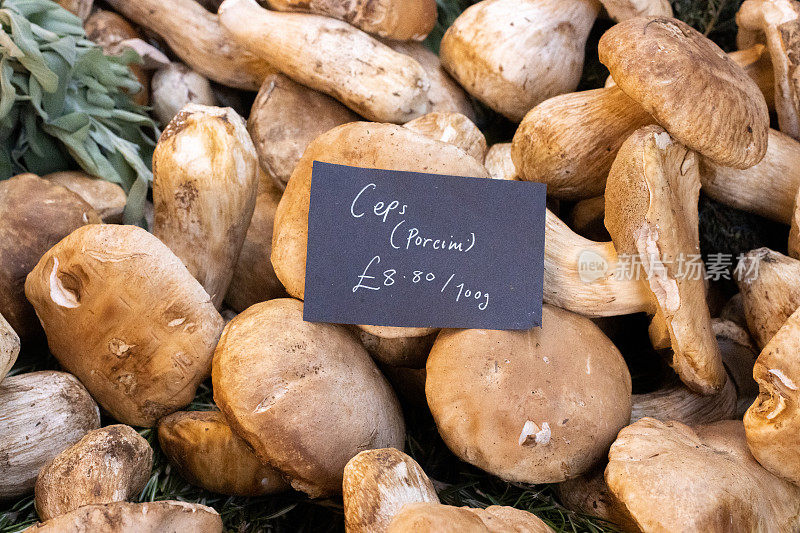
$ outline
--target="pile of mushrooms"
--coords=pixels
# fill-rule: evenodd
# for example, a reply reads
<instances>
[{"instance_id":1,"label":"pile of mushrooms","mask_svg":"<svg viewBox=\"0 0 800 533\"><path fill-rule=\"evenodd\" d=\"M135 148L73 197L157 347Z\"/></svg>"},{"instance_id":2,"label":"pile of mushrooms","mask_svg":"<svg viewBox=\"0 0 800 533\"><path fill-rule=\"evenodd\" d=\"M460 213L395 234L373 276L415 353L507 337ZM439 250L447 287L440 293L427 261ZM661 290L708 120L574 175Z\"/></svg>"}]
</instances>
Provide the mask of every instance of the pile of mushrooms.
<instances>
[{"instance_id":1,"label":"pile of mushrooms","mask_svg":"<svg viewBox=\"0 0 800 533\"><path fill-rule=\"evenodd\" d=\"M421 43L438 23L434 0L207 0L106 0L107 11L81 0L58 2L84 19L87 36L113 55L131 47L143 60L131 69L144 88L134 96L164 128L154 150L150 217L141 227L121 224L126 197L119 185L77 171L17 175L0 182L0 501L31 497L39 520L29 531L222 532L224 520L214 508L178 501L145 501L159 459L189 484L232 498L271 498L290 491L342 502L345 531L355 533L552 531L557 526L524 509L478 501L457 505L443 476L408 439L407 424L433 423L453 461L515 487L553 483L560 512L594 515L625 531L795 531L800 529L800 43L800 0L744 0L737 16L739 50L726 53L701 33L675 18L667 0L481 0L466 9L444 34L438 56ZM370 168L548 184L542 326L521 331L312 323L303 321L312 168L315 161ZM682 262L700 254L700 191L717 201L786 226L786 248L745 250L721 301L701 261L689 276ZM597 53L611 75L605 87L577 92L589 35L598 17L608 19ZM487 134L487 112L501 115L516 131L505 138ZM190 407L199 389L211 386L208 411ZM622 275L629 259L637 258L630 276Z\"/></svg>"}]
</instances>

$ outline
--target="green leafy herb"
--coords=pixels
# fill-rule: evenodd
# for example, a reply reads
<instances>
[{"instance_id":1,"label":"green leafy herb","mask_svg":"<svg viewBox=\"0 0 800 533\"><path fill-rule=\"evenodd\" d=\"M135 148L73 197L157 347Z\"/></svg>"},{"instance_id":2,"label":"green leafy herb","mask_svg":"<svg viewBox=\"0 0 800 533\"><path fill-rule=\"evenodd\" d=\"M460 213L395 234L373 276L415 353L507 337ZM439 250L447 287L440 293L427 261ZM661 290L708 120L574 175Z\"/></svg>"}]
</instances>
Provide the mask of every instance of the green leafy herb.
<instances>
[{"instance_id":1,"label":"green leafy herb","mask_svg":"<svg viewBox=\"0 0 800 533\"><path fill-rule=\"evenodd\" d=\"M86 38L80 19L50 0L0 0L0 180L25 171L41 174L78 167L90 174L121 185L129 195L125 215L126 223L141 223L145 199L152 176L149 163L157 136L156 126L142 107L135 104L129 95L140 91L140 86L127 66L142 59L131 50L117 56L106 56L100 47Z\"/></svg>"}]
</instances>

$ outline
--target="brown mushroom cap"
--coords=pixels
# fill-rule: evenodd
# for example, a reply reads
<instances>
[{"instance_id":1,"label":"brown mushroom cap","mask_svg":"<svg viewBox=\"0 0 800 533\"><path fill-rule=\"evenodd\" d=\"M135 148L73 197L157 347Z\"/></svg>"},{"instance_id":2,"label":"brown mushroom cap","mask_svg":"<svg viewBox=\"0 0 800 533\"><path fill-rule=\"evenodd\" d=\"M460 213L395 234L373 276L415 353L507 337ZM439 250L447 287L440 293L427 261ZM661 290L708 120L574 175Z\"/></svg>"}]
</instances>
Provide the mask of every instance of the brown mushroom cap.
<instances>
[{"instance_id":1,"label":"brown mushroom cap","mask_svg":"<svg viewBox=\"0 0 800 533\"><path fill-rule=\"evenodd\" d=\"M743 169L757 164L766 154L769 117L764 97L755 82L714 43L682 21L664 17L639 17L619 23L605 33L599 43L600 60L608 67L616 83L626 94L639 103L679 142L720 164Z\"/></svg>"},{"instance_id":2,"label":"brown mushroom cap","mask_svg":"<svg viewBox=\"0 0 800 533\"><path fill-rule=\"evenodd\" d=\"M611 448L605 478L613 495L642 531L701 531L705 532L748 531L793 531L800 527L800 488L769 473L751 456L746 444L743 424L739 421L724 421L694 429L677 422L662 422L646 418L622 430Z\"/></svg>"},{"instance_id":3,"label":"brown mushroom cap","mask_svg":"<svg viewBox=\"0 0 800 533\"><path fill-rule=\"evenodd\" d=\"M659 126L649 126L636 131L622 146L609 175L606 192L606 226L619 252L638 258L642 267L638 273L652 295L656 310L655 329L667 332L673 351L672 365L685 384L700 394L713 394L721 390L727 378L710 323L710 315L705 297L705 281L703 276L681 271L681 256L684 261L699 253L698 212L697 208L700 184L696 154L677 143Z\"/></svg>"},{"instance_id":4,"label":"brown mushroom cap","mask_svg":"<svg viewBox=\"0 0 800 533\"><path fill-rule=\"evenodd\" d=\"M424 368L428 355L437 335L439 330L436 330L428 335L418 336L387 338L378 336L358 328L356 332L362 344L376 361L382 364L395 367Z\"/></svg>"},{"instance_id":5,"label":"brown mushroom cap","mask_svg":"<svg viewBox=\"0 0 800 533\"><path fill-rule=\"evenodd\" d=\"M83 172L75 171L65 171L48 174L43 177L45 179L58 184L70 190L79 196L93 208L105 223L122 223L123 212L127 202L127 197L123 189L115 183L91 176Z\"/></svg>"},{"instance_id":6,"label":"brown mushroom cap","mask_svg":"<svg viewBox=\"0 0 800 533\"><path fill-rule=\"evenodd\" d=\"M261 463L247 443L235 434L219 411L203 411L193 412L181 411L160 419L158 427L158 437L160 445L170 462L188 482L216 493L237 496L257 496L285 491L288 486L277 471L267 465Z\"/></svg>"},{"instance_id":7,"label":"brown mushroom cap","mask_svg":"<svg viewBox=\"0 0 800 533\"><path fill-rule=\"evenodd\" d=\"M99 532L130 533L163 533L167 532L206 533L222 533L223 529L221 517L213 508L198 504L176 501L159 501L142 503L117 502L103 505L88 505L26 529L25 533L66 533Z\"/></svg>"},{"instance_id":8,"label":"brown mushroom cap","mask_svg":"<svg viewBox=\"0 0 800 533\"><path fill-rule=\"evenodd\" d=\"M109 413L121 422L137 426L152 426L160 418L188 404L194 397L197 385L209 375L213 350L224 323L200 284L194 279L178 257L153 235L136 226L103 224L80 227L48 251L27 278L25 290L44 327L50 349L61 365L75 374Z\"/></svg>"},{"instance_id":9,"label":"brown mushroom cap","mask_svg":"<svg viewBox=\"0 0 800 533\"><path fill-rule=\"evenodd\" d=\"M800 363L797 356L800 351L800 311L795 311L764 348L755 364L753 375L759 386L760 394L744 416L744 422L748 445L755 458L769 471L796 484L800 484L800 401Z\"/></svg>"},{"instance_id":10,"label":"brown mushroom cap","mask_svg":"<svg viewBox=\"0 0 800 533\"><path fill-rule=\"evenodd\" d=\"M414 503L405 505L387 529L389 533L550 533L554 531L534 514L516 508L504 506L491 506L484 509L443 505L435 503Z\"/></svg>"},{"instance_id":11,"label":"brown mushroom cap","mask_svg":"<svg viewBox=\"0 0 800 533\"><path fill-rule=\"evenodd\" d=\"M247 441L260 459L281 471L294 487L315 497L338 493L342 488L342 477L346 463L359 452L368 449L390 447L402 448L404 438L404 424L398 403L390 387L357 339L343 326L303 322L303 303L292 299L277 299L255 305L240 314L226 326L214 355L212 375L215 401L236 433Z\"/></svg>"},{"instance_id":12,"label":"brown mushroom cap","mask_svg":"<svg viewBox=\"0 0 800 533\"><path fill-rule=\"evenodd\" d=\"M347 464L344 471L343 492L345 526L348 533L385 533L394 517L405 504L420 502L439 502L439 498L430 480L417 462L401 451L391 448L364 451L352 458Z\"/></svg>"},{"instance_id":13,"label":"brown mushroom cap","mask_svg":"<svg viewBox=\"0 0 800 533\"><path fill-rule=\"evenodd\" d=\"M101 504L123 501L136 497L142 490L150 477L153 461L153 451L145 439L128 425L113 425L91 431L80 440L62 452L41 469L37 478L35 490L37 514L41 520L47 520L72 511L84 505Z\"/></svg>"},{"instance_id":14,"label":"brown mushroom cap","mask_svg":"<svg viewBox=\"0 0 800 533\"><path fill-rule=\"evenodd\" d=\"M444 330L436 340L427 363L426 396L440 434L450 449L460 458L506 480L530 483L558 482L580 474L590 468L602 458L619 430L630 421L631 383L627 367L615 346L589 319L545 304L543 311L542 327L526 331Z\"/></svg>"}]
</instances>

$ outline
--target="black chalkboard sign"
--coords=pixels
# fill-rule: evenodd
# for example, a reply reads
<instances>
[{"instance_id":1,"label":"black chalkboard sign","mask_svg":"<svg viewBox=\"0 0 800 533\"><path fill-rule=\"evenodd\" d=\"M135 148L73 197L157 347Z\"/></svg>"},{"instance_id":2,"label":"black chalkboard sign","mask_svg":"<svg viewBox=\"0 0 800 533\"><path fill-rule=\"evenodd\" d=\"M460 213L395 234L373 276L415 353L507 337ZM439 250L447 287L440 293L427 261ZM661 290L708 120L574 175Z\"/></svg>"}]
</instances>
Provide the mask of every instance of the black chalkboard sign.
<instances>
[{"instance_id":1,"label":"black chalkboard sign","mask_svg":"<svg viewBox=\"0 0 800 533\"><path fill-rule=\"evenodd\" d=\"M541 325L546 188L544 184L349 167L314 161L309 217L304 316L305 321L388 326L506 329L526 329Z\"/></svg>"}]
</instances>

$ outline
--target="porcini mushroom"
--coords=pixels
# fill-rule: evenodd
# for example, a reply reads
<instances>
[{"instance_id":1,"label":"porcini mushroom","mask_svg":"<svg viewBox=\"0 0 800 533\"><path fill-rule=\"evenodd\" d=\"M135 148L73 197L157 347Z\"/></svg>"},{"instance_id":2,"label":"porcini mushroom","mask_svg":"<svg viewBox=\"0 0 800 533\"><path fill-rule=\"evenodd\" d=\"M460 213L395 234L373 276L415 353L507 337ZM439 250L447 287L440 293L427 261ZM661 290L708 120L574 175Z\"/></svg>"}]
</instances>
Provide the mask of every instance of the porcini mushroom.
<instances>
[{"instance_id":1,"label":"porcini mushroom","mask_svg":"<svg viewBox=\"0 0 800 533\"><path fill-rule=\"evenodd\" d=\"M517 173L511 154L512 143L499 143L490 147L485 155L484 165L489 173L491 178L496 179L514 180L519 179Z\"/></svg>"},{"instance_id":2,"label":"porcini mushroom","mask_svg":"<svg viewBox=\"0 0 800 533\"><path fill-rule=\"evenodd\" d=\"M345 21L362 30L386 38L400 41L409 40L422 41L436 24L437 12L435 0L380 0L373 2L331 2L323 0L266 0L267 6L278 11L301 11L331 17Z\"/></svg>"},{"instance_id":3,"label":"porcini mushroom","mask_svg":"<svg viewBox=\"0 0 800 533\"><path fill-rule=\"evenodd\" d=\"M484 0L467 8L446 32L441 42L440 57L443 65L470 94L491 108L513 121L519 122L531 108L548 98L575 90L582 72L585 44L594 21L599 11L599 3L592 0Z\"/></svg>"},{"instance_id":4,"label":"porcini mushroom","mask_svg":"<svg viewBox=\"0 0 800 533\"><path fill-rule=\"evenodd\" d=\"M621 21L642 16L656 16L673 17L673 12L669 0L601 0L601 2L611 18L617 21Z\"/></svg>"},{"instance_id":5,"label":"porcini mushroom","mask_svg":"<svg viewBox=\"0 0 800 533\"><path fill-rule=\"evenodd\" d=\"M693 428L677 422L663 422L645 418L622 430L610 450L605 479L621 511L626 512L641 531L673 531L677 528L687 531L722 532L734 529L744 531L790 531L800 527L800 488L771 474L754 459L747 448L743 424L739 421L723 421Z\"/></svg>"},{"instance_id":6,"label":"porcini mushroom","mask_svg":"<svg viewBox=\"0 0 800 533\"><path fill-rule=\"evenodd\" d=\"M439 141L455 145L482 163L486 157L487 145L485 137L478 127L467 117L458 113L447 113L437 112L424 115L405 124L404 127Z\"/></svg>"},{"instance_id":7,"label":"porcini mushroom","mask_svg":"<svg viewBox=\"0 0 800 533\"><path fill-rule=\"evenodd\" d=\"M639 104L680 143L719 164L741 169L749 168L761 161L766 152L769 123L768 109L763 96L755 82L714 43L685 23L666 17L639 17L616 24L604 34L598 45L600 59L609 69L618 87ZM648 58L651 68L642 68L642 57ZM698 83L699 75L704 82ZM685 105L690 100L694 105Z\"/></svg>"},{"instance_id":8,"label":"porcini mushroom","mask_svg":"<svg viewBox=\"0 0 800 533\"><path fill-rule=\"evenodd\" d=\"M117 502L99 505L86 505L42 523L37 524L25 530L26 533L58 533L84 531L112 531L116 533L161 533L169 531L184 532L223 533L222 521L218 513L212 508L200 504L166 500L162 501L139 503Z\"/></svg>"},{"instance_id":9,"label":"porcini mushroom","mask_svg":"<svg viewBox=\"0 0 800 533\"><path fill-rule=\"evenodd\" d=\"M345 327L327 324L303 322L303 303L292 299L277 299L255 305L240 314L226 326L214 355L212 376L215 401L234 431L252 447L259 459L280 471L293 487L316 498L341 492L344 467L351 458L365 449L402 447L405 435L403 417L393 392L364 349Z\"/></svg>"},{"instance_id":10,"label":"porcini mushroom","mask_svg":"<svg viewBox=\"0 0 800 533\"><path fill-rule=\"evenodd\" d=\"M332 97L299 84L281 74L272 74L266 78L253 104L247 125L258 154L261 167L280 189L284 189L294 169L310 142L318 136L339 125L359 120L358 116Z\"/></svg>"},{"instance_id":11,"label":"porcini mushroom","mask_svg":"<svg viewBox=\"0 0 800 533\"><path fill-rule=\"evenodd\" d=\"M237 312L241 312L256 303L287 296L283 286L275 274L270 258L272 242L274 219L281 195L280 191L271 183L258 195L252 217L225 297L225 302Z\"/></svg>"},{"instance_id":12,"label":"porcini mushroom","mask_svg":"<svg viewBox=\"0 0 800 533\"><path fill-rule=\"evenodd\" d=\"M45 179L62 186L75 193L91 206L105 223L122 223L123 212L127 202L127 198L125 192L118 184L94 177L80 171L63 171L49 174L44 176Z\"/></svg>"},{"instance_id":13,"label":"porcini mushroom","mask_svg":"<svg viewBox=\"0 0 800 533\"><path fill-rule=\"evenodd\" d=\"M759 463L772 473L796 484L800 484L800 439L798 432L800 428L800 412L797 407L800 396L800 369L797 358L800 343L800 311L795 311L765 346L755 363L753 375L759 386L759 396L743 417L748 446Z\"/></svg>"},{"instance_id":14,"label":"porcini mushroom","mask_svg":"<svg viewBox=\"0 0 800 533\"><path fill-rule=\"evenodd\" d=\"M246 90L257 91L266 76L276 71L265 60L251 53L231 39L220 25L218 16L207 11L201 4L194 0L138 0L134 2L127 0L108 0L108 4L127 18L151 30L163 38L170 47L183 62L202 75L221 84Z\"/></svg>"},{"instance_id":15,"label":"porcini mushroom","mask_svg":"<svg viewBox=\"0 0 800 533\"><path fill-rule=\"evenodd\" d=\"M58 0L57 3L80 18L85 21L89 16L92 10L93 4L93 0Z\"/></svg>"},{"instance_id":16,"label":"porcini mushroom","mask_svg":"<svg viewBox=\"0 0 800 533\"><path fill-rule=\"evenodd\" d=\"M87 224L100 223L100 218L91 206L70 190L32 174L22 174L0 182L0 256L2 263L0 270L0 312L23 341L42 334L33 308L25 297L24 290L25 277L49 248L75 229Z\"/></svg>"},{"instance_id":17,"label":"porcini mushroom","mask_svg":"<svg viewBox=\"0 0 800 533\"><path fill-rule=\"evenodd\" d=\"M35 503L38 516L43 521L68 513L84 505L102 504L128 500L138 495L148 481L153 462L153 451L145 439L128 425L113 425L91 431L80 440L62 452L42 467L37 477L35 489Z\"/></svg>"},{"instance_id":18,"label":"porcini mushroom","mask_svg":"<svg viewBox=\"0 0 800 533\"><path fill-rule=\"evenodd\" d=\"M608 241L610 237L604 225L605 211L605 200L604 196L599 196L582 200L576 203L570 214L570 227L579 234L589 239L596 241Z\"/></svg>"},{"instance_id":19,"label":"porcini mushroom","mask_svg":"<svg viewBox=\"0 0 800 533\"><path fill-rule=\"evenodd\" d=\"M739 265L740 273L736 278L742 297L742 302L749 332L759 348L764 348L773 336L800 305L800 287L798 283L800 276L800 261L766 248L760 248L749 252L742 257Z\"/></svg>"},{"instance_id":20,"label":"porcini mushroom","mask_svg":"<svg viewBox=\"0 0 800 533\"><path fill-rule=\"evenodd\" d=\"M76 230L48 251L28 276L25 285L26 295L33 305L46 333L50 349L61 365L76 375L92 393L93 397L118 421L136 426L151 426L160 418L186 405L193 399L197 386L209 375L213 350L224 323L200 284L194 279L178 257L153 235L136 226L90 225Z\"/></svg>"},{"instance_id":21,"label":"porcini mushroom","mask_svg":"<svg viewBox=\"0 0 800 533\"><path fill-rule=\"evenodd\" d=\"M243 119L230 108L220 108L189 104L175 117L161 135L153 156L153 197L155 212L153 233L177 255L210 295L215 306L219 308L227 290L254 210L259 178L257 155Z\"/></svg>"},{"instance_id":22,"label":"porcini mushroom","mask_svg":"<svg viewBox=\"0 0 800 533\"><path fill-rule=\"evenodd\" d=\"M156 71L152 78L152 102L153 112L162 127L166 126L187 104L198 104L208 106L217 106L217 101L208 79L181 63L172 62Z\"/></svg>"},{"instance_id":23,"label":"porcini mushroom","mask_svg":"<svg viewBox=\"0 0 800 533\"><path fill-rule=\"evenodd\" d=\"M733 382L736 390L736 403L735 418L741 418L758 395L758 385L753 378L753 368L759 352L744 326L724 319L712 319L712 328L715 334L722 356L723 362L728 372L729 380Z\"/></svg>"},{"instance_id":24,"label":"porcini mushroom","mask_svg":"<svg viewBox=\"0 0 800 533\"><path fill-rule=\"evenodd\" d=\"M711 318L705 298L706 290L702 267L698 276L682 271L681 261L699 254L698 203L700 184L697 155L675 141L659 126L649 126L636 131L623 145L609 174L605 197L606 209L605 224L619 252L630 254L641 262L642 283L651 291L655 312L654 326L667 334L673 351L672 366L685 384L694 391L703 394L713 394L721 390L727 378L710 323Z\"/></svg>"},{"instance_id":25,"label":"porcini mushroom","mask_svg":"<svg viewBox=\"0 0 800 533\"><path fill-rule=\"evenodd\" d=\"M599 518L607 521L617 526L623 531L639 531L638 527L614 498L605 482L604 475L606 463L585 474L565 481L556 485L556 492L562 505L572 511Z\"/></svg>"},{"instance_id":26,"label":"porcini mushroom","mask_svg":"<svg viewBox=\"0 0 800 533\"><path fill-rule=\"evenodd\" d=\"M444 330L434 344L427 362L426 396L440 434L447 445L459 458L506 480L529 483L559 482L587 471L601 459L619 430L629 422L631 405L631 382L627 367L615 345L588 319L545 304L543 310L542 327L524 331Z\"/></svg>"},{"instance_id":27,"label":"porcini mushroom","mask_svg":"<svg viewBox=\"0 0 800 533\"><path fill-rule=\"evenodd\" d=\"M261 8L255 0L226 0L219 8L219 20L233 39L299 83L332 96L365 118L381 122L405 122L428 112L427 92L431 84L425 71L418 62L393 50L365 33L341 21L316 15L274 12Z\"/></svg>"},{"instance_id":28,"label":"porcini mushroom","mask_svg":"<svg viewBox=\"0 0 800 533\"><path fill-rule=\"evenodd\" d=\"M676 378L669 381L656 391L633 395L632 404L631 423L647 417L665 421L677 421L688 425L705 424L733 418L736 412L737 402L737 395L736 388L732 380L727 380L721 391L712 395L702 395L691 391Z\"/></svg>"},{"instance_id":29,"label":"porcini mushroom","mask_svg":"<svg viewBox=\"0 0 800 533\"><path fill-rule=\"evenodd\" d=\"M260 462L250 447L234 433L219 411L187 412L175 412L160 420L158 426L158 442L171 463L188 482L213 492L236 496L257 496L280 492L288 489L288 485L276 470Z\"/></svg>"},{"instance_id":30,"label":"porcini mushroom","mask_svg":"<svg viewBox=\"0 0 800 533\"><path fill-rule=\"evenodd\" d=\"M426 335L402 337L382 337L374 333L382 333L372 328L373 333L356 328L360 340L362 344L376 361L386 366L413 368L424 368L426 360L437 334L438 330Z\"/></svg>"},{"instance_id":31,"label":"porcini mushroom","mask_svg":"<svg viewBox=\"0 0 800 533\"><path fill-rule=\"evenodd\" d=\"M439 499L431 481L416 461L401 451L391 448L362 451L348 462L344 470L343 487L343 496L346 532L351 533L385 533L395 515L408 503L430 502L439 503Z\"/></svg>"},{"instance_id":32,"label":"porcini mushroom","mask_svg":"<svg viewBox=\"0 0 800 533\"><path fill-rule=\"evenodd\" d=\"M513 532L538 533L551 533L554 531L534 514L507 506L490 506L484 509L443 505L435 503L410 503L403 507L389 526L387 533L414 533L418 532L457 533L490 533Z\"/></svg>"},{"instance_id":33,"label":"porcini mushroom","mask_svg":"<svg viewBox=\"0 0 800 533\"><path fill-rule=\"evenodd\" d=\"M38 472L45 463L79 440L88 432L100 427L100 413L97 405L82 384L73 375L63 372L41 371L6 377L0 384L0 455L3 459L3 475L0 481L0 500L19 497L33 490Z\"/></svg>"},{"instance_id":34,"label":"porcini mushroom","mask_svg":"<svg viewBox=\"0 0 800 533\"><path fill-rule=\"evenodd\" d=\"M0 313L0 383L12 368L20 352L20 341L19 337L4 317Z\"/></svg>"}]
</instances>

